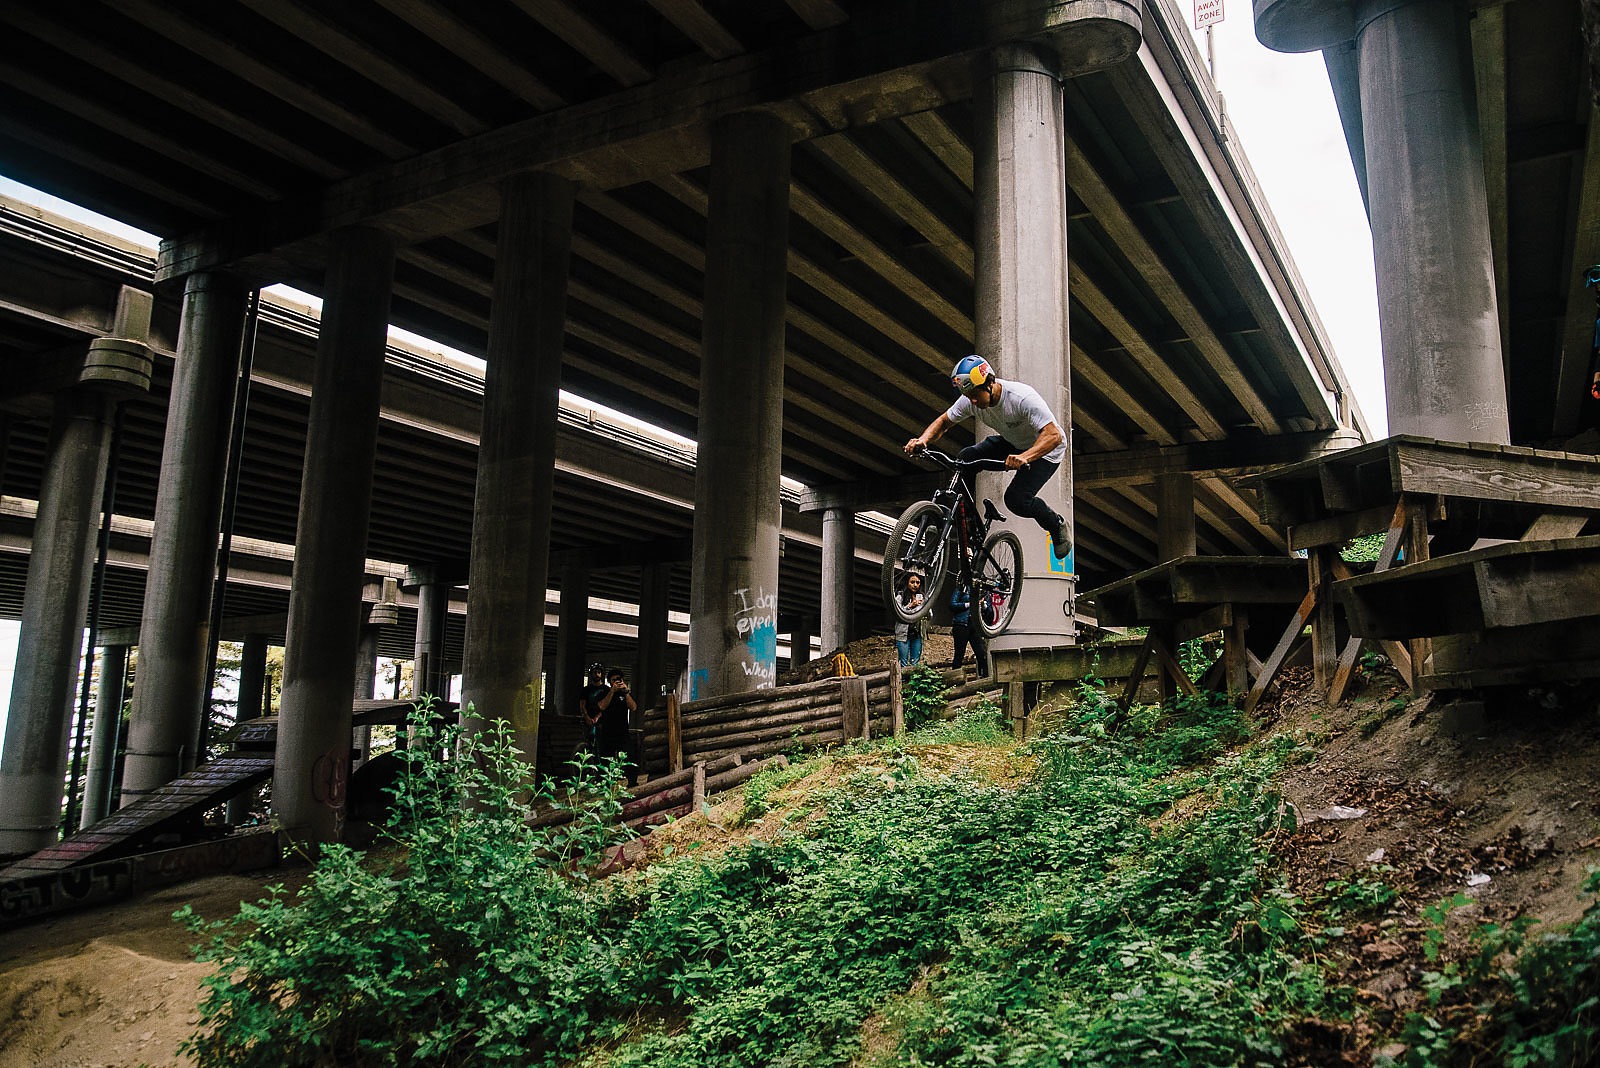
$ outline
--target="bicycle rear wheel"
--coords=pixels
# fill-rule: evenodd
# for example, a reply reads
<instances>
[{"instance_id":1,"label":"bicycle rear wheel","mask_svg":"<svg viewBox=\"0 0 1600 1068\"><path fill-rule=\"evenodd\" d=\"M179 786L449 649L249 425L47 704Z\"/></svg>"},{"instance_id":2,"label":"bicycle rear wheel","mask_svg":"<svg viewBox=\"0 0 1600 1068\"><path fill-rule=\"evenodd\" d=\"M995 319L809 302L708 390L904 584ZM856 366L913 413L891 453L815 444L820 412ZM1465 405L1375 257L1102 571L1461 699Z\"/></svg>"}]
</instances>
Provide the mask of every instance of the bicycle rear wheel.
<instances>
[{"instance_id":1,"label":"bicycle rear wheel","mask_svg":"<svg viewBox=\"0 0 1600 1068\"><path fill-rule=\"evenodd\" d=\"M1023 577L1021 542L1010 530L993 533L986 541L981 556L975 561L971 602L981 634L992 638L1004 632L1012 620L1017 609Z\"/></svg>"},{"instance_id":2,"label":"bicycle rear wheel","mask_svg":"<svg viewBox=\"0 0 1600 1068\"><path fill-rule=\"evenodd\" d=\"M882 570L882 589L884 602L896 618L905 623L915 622L929 612L942 582L948 561L942 539L944 511L930 500L910 505L897 521L885 546ZM913 573L921 576L923 596L919 605L909 605L906 599L906 577Z\"/></svg>"}]
</instances>

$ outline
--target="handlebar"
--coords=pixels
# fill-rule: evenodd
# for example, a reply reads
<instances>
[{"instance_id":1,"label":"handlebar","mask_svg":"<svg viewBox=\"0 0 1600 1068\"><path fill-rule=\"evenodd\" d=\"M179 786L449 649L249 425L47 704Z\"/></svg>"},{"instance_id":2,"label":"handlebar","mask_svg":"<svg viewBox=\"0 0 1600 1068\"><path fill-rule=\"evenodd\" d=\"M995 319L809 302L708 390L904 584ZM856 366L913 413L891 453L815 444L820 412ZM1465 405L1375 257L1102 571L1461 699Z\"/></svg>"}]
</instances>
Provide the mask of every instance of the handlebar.
<instances>
[{"instance_id":1,"label":"handlebar","mask_svg":"<svg viewBox=\"0 0 1600 1068\"><path fill-rule=\"evenodd\" d=\"M950 470L970 469L977 470L1006 470L1005 460L985 458L970 460L963 460L934 449L922 448L913 453L913 456L931 460L940 466Z\"/></svg>"}]
</instances>

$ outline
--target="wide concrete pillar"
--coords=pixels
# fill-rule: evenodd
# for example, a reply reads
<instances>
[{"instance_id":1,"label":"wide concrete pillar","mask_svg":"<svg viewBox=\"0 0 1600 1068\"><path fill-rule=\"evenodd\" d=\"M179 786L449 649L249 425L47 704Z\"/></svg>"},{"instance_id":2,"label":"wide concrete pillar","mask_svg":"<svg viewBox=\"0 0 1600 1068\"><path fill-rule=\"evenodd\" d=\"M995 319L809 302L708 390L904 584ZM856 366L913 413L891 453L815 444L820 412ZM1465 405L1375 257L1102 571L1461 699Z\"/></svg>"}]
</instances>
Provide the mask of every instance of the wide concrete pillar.
<instances>
[{"instance_id":1,"label":"wide concrete pillar","mask_svg":"<svg viewBox=\"0 0 1600 1068\"><path fill-rule=\"evenodd\" d=\"M416 588L417 609L413 667L413 697L431 696L443 700L447 698L449 681L444 654L445 631L451 587L440 579L436 568L412 568L404 585Z\"/></svg>"},{"instance_id":2,"label":"wide concrete pillar","mask_svg":"<svg viewBox=\"0 0 1600 1068\"><path fill-rule=\"evenodd\" d=\"M672 565L667 563L644 564L641 574L638 633L638 668L635 682L636 698L642 708L654 707L661 703L662 686L666 683L666 661L669 636L669 598Z\"/></svg>"},{"instance_id":3,"label":"wide concrete pillar","mask_svg":"<svg viewBox=\"0 0 1600 1068\"><path fill-rule=\"evenodd\" d=\"M1073 529L1067 281L1067 237L1064 111L1054 55L1028 45L1009 45L994 49L981 61L975 103L977 135L974 157L976 228L975 257L977 351L993 363L1001 380L1016 379L1034 387L1061 421L1069 448L1056 476L1043 487L1039 497L1066 518L1069 532ZM1006 633L993 641L993 648L1029 648L1069 644L1075 635L1073 562L1055 558L1048 535L1031 520L1015 519L1008 526L1022 539L1025 580L1017 614Z\"/></svg>"},{"instance_id":4,"label":"wide concrete pillar","mask_svg":"<svg viewBox=\"0 0 1600 1068\"><path fill-rule=\"evenodd\" d=\"M171 396L169 401L140 634L137 687L133 699L122 789L124 804L158 788L196 765L196 746L207 690L209 623L233 404L248 295L245 285L223 274L195 274L186 279Z\"/></svg>"},{"instance_id":5,"label":"wide concrete pillar","mask_svg":"<svg viewBox=\"0 0 1600 1068\"><path fill-rule=\"evenodd\" d=\"M316 357L291 590L273 794L276 819L290 838L310 843L337 841L342 831L349 763L355 658L362 618L362 593L393 267L393 241L378 230L350 227L330 233L324 307Z\"/></svg>"},{"instance_id":6,"label":"wide concrete pillar","mask_svg":"<svg viewBox=\"0 0 1600 1068\"><path fill-rule=\"evenodd\" d=\"M55 842L61 818L70 721L80 667L104 480L109 456L112 402L97 391L74 388L56 396L24 595L16 663L0 767L0 855L33 852Z\"/></svg>"},{"instance_id":7,"label":"wide concrete pillar","mask_svg":"<svg viewBox=\"0 0 1600 1068\"><path fill-rule=\"evenodd\" d=\"M1355 41L1355 61L1328 64L1342 98L1348 99L1351 87L1336 83L1356 74L1377 282L1389 431L1450 440L1509 443L1509 427L1491 235L1469 47L1468 6L1453 0L1255 0L1257 36L1270 47L1285 51L1337 49Z\"/></svg>"},{"instance_id":8,"label":"wide concrete pillar","mask_svg":"<svg viewBox=\"0 0 1600 1068\"><path fill-rule=\"evenodd\" d=\"M712 125L706 284L692 560L689 683L691 700L773 686L776 676L776 626L781 517L780 485L791 134L785 123L765 113L740 113L719 119Z\"/></svg>"},{"instance_id":9,"label":"wide concrete pillar","mask_svg":"<svg viewBox=\"0 0 1600 1068\"><path fill-rule=\"evenodd\" d=\"M855 513L845 508L829 508L824 511L822 533L821 619L820 626L822 652L831 653L848 644L851 639L855 612L854 562L856 543Z\"/></svg>"},{"instance_id":10,"label":"wide concrete pillar","mask_svg":"<svg viewBox=\"0 0 1600 1068\"><path fill-rule=\"evenodd\" d=\"M1155 478L1158 558L1162 562L1195 555L1197 550L1194 482L1193 475L1186 473L1165 473Z\"/></svg>"},{"instance_id":11,"label":"wide concrete pillar","mask_svg":"<svg viewBox=\"0 0 1600 1068\"><path fill-rule=\"evenodd\" d=\"M125 645L113 645L102 648L92 732L84 783L80 829L87 829L110 813L111 783L115 765L116 750L126 689L126 677L129 647Z\"/></svg>"},{"instance_id":12,"label":"wide concrete pillar","mask_svg":"<svg viewBox=\"0 0 1600 1068\"><path fill-rule=\"evenodd\" d=\"M549 538L561 356L570 250L574 186L569 180L546 174L522 174L503 181L474 512L462 691L463 717L469 708L478 719L508 719L516 744L530 765L535 759L540 713Z\"/></svg>"},{"instance_id":13,"label":"wide concrete pillar","mask_svg":"<svg viewBox=\"0 0 1600 1068\"><path fill-rule=\"evenodd\" d=\"M562 716L576 716L578 703L584 692L589 611L590 565L588 559L573 557L564 567L561 578L555 670L552 686L553 708Z\"/></svg>"}]
</instances>

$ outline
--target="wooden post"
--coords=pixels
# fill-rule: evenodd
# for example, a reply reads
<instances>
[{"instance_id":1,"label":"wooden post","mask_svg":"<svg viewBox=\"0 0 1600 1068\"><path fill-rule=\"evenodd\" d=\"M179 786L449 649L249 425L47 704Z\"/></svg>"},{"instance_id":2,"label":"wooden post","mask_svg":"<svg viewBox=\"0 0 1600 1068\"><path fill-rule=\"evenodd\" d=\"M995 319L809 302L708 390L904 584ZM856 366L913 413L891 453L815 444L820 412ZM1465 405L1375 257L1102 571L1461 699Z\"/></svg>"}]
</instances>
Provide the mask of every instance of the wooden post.
<instances>
[{"instance_id":1,"label":"wooden post","mask_svg":"<svg viewBox=\"0 0 1600 1068\"><path fill-rule=\"evenodd\" d=\"M1027 725L1025 699L1025 681L1015 680L1006 684L1007 709L1013 725L1014 736L1019 740L1026 739Z\"/></svg>"},{"instance_id":2,"label":"wooden post","mask_svg":"<svg viewBox=\"0 0 1600 1068\"><path fill-rule=\"evenodd\" d=\"M905 733L904 711L902 687L902 674L897 658L891 663L889 679L892 733L895 738L902 738Z\"/></svg>"},{"instance_id":3,"label":"wooden post","mask_svg":"<svg viewBox=\"0 0 1600 1068\"><path fill-rule=\"evenodd\" d=\"M1231 617L1224 632L1223 658L1225 686L1229 693L1241 694L1248 691L1250 683L1248 664L1248 650L1246 644L1247 620L1247 609L1241 605L1232 605Z\"/></svg>"},{"instance_id":4,"label":"wooden post","mask_svg":"<svg viewBox=\"0 0 1600 1068\"><path fill-rule=\"evenodd\" d=\"M1409 566L1429 560L1428 535L1428 508L1413 498L1402 496L1401 501L1406 516L1405 547L1405 563ZM1411 666L1411 682L1413 697L1422 694L1422 678L1428 673L1432 647L1431 638L1415 638L1408 643Z\"/></svg>"},{"instance_id":5,"label":"wooden post","mask_svg":"<svg viewBox=\"0 0 1600 1068\"><path fill-rule=\"evenodd\" d=\"M1315 688L1321 693L1328 693L1337 670L1339 655L1337 643L1335 604L1330 594L1330 557L1337 555L1337 546L1309 547L1307 556L1308 588L1316 591L1317 603L1311 618L1311 655Z\"/></svg>"},{"instance_id":6,"label":"wooden post","mask_svg":"<svg viewBox=\"0 0 1600 1068\"><path fill-rule=\"evenodd\" d=\"M695 763L692 790L692 811L696 813L700 812L705 804L706 792L706 764L702 761Z\"/></svg>"},{"instance_id":7,"label":"wooden post","mask_svg":"<svg viewBox=\"0 0 1600 1068\"><path fill-rule=\"evenodd\" d=\"M1130 672L1119 702L1125 711L1133 704L1142 681L1156 640L1154 629L1151 628L1141 646L1133 667Z\"/></svg>"},{"instance_id":8,"label":"wooden post","mask_svg":"<svg viewBox=\"0 0 1600 1068\"><path fill-rule=\"evenodd\" d=\"M843 736L846 741L857 739L867 740L870 720L867 703L867 687L866 680L859 677L844 680L840 692L841 726Z\"/></svg>"},{"instance_id":9,"label":"wooden post","mask_svg":"<svg viewBox=\"0 0 1600 1068\"><path fill-rule=\"evenodd\" d=\"M683 770L682 725L679 702L676 694L668 694L666 722L668 773Z\"/></svg>"},{"instance_id":10,"label":"wooden post","mask_svg":"<svg viewBox=\"0 0 1600 1068\"><path fill-rule=\"evenodd\" d=\"M1244 710L1247 714L1252 713L1286 659L1316 606L1318 591L1314 586L1308 592L1280 638L1279 642L1261 670L1246 699Z\"/></svg>"}]
</instances>

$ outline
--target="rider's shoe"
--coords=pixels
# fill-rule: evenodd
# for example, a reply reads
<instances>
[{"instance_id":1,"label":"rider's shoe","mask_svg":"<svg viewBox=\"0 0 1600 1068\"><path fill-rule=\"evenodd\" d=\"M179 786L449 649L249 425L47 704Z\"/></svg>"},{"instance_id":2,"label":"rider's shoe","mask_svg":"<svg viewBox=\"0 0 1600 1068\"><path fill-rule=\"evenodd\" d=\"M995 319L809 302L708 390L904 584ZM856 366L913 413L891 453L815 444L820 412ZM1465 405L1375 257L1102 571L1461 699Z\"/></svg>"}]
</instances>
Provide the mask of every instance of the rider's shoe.
<instances>
[{"instance_id":1,"label":"rider's shoe","mask_svg":"<svg viewBox=\"0 0 1600 1068\"><path fill-rule=\"evenodd\" d=\"M1055 527L1050 530L1050 538L1054 555L1060 559L1064 559L1072 552L1072 544L1065 517L1058 517Z\"/></svg>"}]
</instances>

